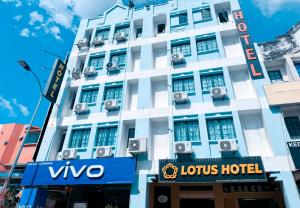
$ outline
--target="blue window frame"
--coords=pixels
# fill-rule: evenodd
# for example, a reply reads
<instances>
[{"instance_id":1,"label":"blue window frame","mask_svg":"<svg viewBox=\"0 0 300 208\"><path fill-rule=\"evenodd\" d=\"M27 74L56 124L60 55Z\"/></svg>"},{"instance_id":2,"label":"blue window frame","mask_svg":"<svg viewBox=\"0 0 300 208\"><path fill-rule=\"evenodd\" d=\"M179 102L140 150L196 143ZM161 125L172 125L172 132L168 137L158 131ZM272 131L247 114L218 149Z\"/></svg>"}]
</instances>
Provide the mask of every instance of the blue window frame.
<instances>
[{"instance_id":1,"label":"blue window frame","mask_svg":"<svg viewBox=\"0 0 300 208\"><path fill-rule=\"evenodd\" d=\"M288 131L291 138L292 139L300 139L300 123L299 118L295 116L296 117L286 117L284 118L286 126L287 126Z\"/></svg>"},{"instance_id":2,"label":"blue window frame","mask_svg":"<svg viewBox=\"0 0 300 208\"><path fill-rule=\"evenodd\" d=\"M115 87L106 87L105 89L105 93L104 100L110 100L114 99L121 100L122 98L122 94L123 88L122 86L119 86Z\"/></svg>"},{"instance_id":3,"label":"blue window frame","mask_svg":"<svg viewBox=\"0 0 300 208\"><path fill-rule=\"evenodd\" d=\"M173 44L171 48L172 52L172 54L177 54L182 53L186 56L187 56L191 54L191 50L190 43L188 42L184 43L176 44Z\"/></svg>"},{"instance_id":4,"label":"blue window frame","mask_svg":"<svg viewBox=\"0 0 300 208\"><path fill-rule=\"evenodd\" d=\"M171 26L178 26L188 24L188 19L187 12L183 12L179 14L171 15Z\"/></svg>"},{"instance_id":5,"label":"blue window frame","mask_svg":"<svg viewBox=\"0 0 300 208\"><path fill-rule=\"evenodd\" d=\"M212 89L210 88L219 87L225 86L225 83L224 78L222 73L217 73L219 74L202 75L201 76L201 86L203 91L209 91Z\"/></svg>"},{"instance_id":6,"label":"blue window frame","mask_svg":"<svg viewBox=\"0 0 300 208\"><path fill-rule=\"evenodd\" d=\"M125 66L126 60L126 53L122 53L120 54L112 54L111 57L111 62L118 64L118 66Z\"/></svg>"},{"instance_id":7,"label":"blue window frame","mask_svg":"<svg viewBox=\"0 0 300 208\"><path fill-rule=\"evenodd\" d=\"M117 127L99 127L97 131L97 135L95 141L95 146L114 146L116 141L117 133Z\"/></svg>"},{"instance_id":8,"label":"blue window frame","mask_svg":"<svg viewBox=\"0 0 300 208\"><path fill-rule=\"evenodd\" d=\"M81 95L80 102L83 103L87 103L91 104L92 103L96 103L99 89L97 88L95 89L83 89Z\"/></svg>"},{"instance_id":9,"label":"blue window frame","mask_svg":"<svg viewBox=\"0 0 300 208\"><path fill-rule=\"evenodd\" d=\"M201 9L197 9L194 11L193 12L194 21L195 23L200 22L212 20L211 12L210 8L205 8Z\"/></svg>"},{"instance_id":10,"label":"blue window frame","mask_svg":"<svg viewBox=\"0 0 300 208\"><path fill-rule=\"evenodd\" d=\"M198 121L177 121L174 123L174 127L175 141L200 141L199 126Z\"/></svg>"},{"instance_id":11,"label":"blue window frame","mask_svg":"<svg viewBox=\"0 0 300 208\"><path fill-rule=\"evenodd\" d=\"M138 38L142 37L143 28L137 28L136 31L136 38Z\"/></svg>"},{"instance_id":12,"label":"blue window frame","mask_svg":"<svg viewBox=\"0 0 300 208\"><path fill-rule=\"evenodd\" d=\"M88 144L90 133L90 129L78 129L76 130L72 130L71 136L69 144L69 148L84 148L88 146Z\"/></svg>"},{"instance_id":13,"label":"blue window frame","mask_svg":"<svg viewBox=\"0 0 300 208\"><path fill-rule=\"evenodd\" d=\"M89 64L89 66L93 66L97 69L102 69L103 67L104 60L104 56L99 56L95 57L90 57Z\"/></svg>"},{"instance_id":14,"label":"blue window frame","mask_svg":"<svg viewBox=\"0 0 300 208\"><path fill-rule=\"evenodd\" d=\"M197 52L200 53L210 53L214 52L218 50L218 47L216 37L208 37L210 38L206 38L198 39L197 42Z\"/></svg>"},{"instance_id":15,"label":"blue window frame","mask_svg":"<svg viewBox=\"0 0 300 208\"><path fill-rule=\"evenodd\" d=\"M300 78L300 63L294 63L294 64Z\"/></svg>"},{"instance_id":16,"label":"blue window frame","mask_svg":"<svg viewBox=\"0 0 300 208\"><path fill-rule=\"evenodd\" d=\"M195 90L194 81L193 77L187 77L189 78L173 79L173 92L183 92L181 91L185 92L190 93L195 93Z\"/></svg>"},{"instance_id":17,"label":"blue window frame","mask_svg":"<svg viewBox=\"0 0 300 208\"><path fill-rule=\"evenodd\" d=\"M109 28L107 29L99 30L97 31L95 36L98 37L102 37L103 40L108 40L109 38L110 29Z\"/></svg>"},{"instance_id":18,"label":"blue window frame","mask_svg":"<svg viewBox=\"0 0 300 208\"><path fill-rule=\"evenodd\" d=\"M128 35L129 33L129 26L123 26L121 27L116 27L115 32L116 33L122 33L123 32Z\"/></svg>"},{"instance_id":19,"label":"blue window frame","mask_svg":"<svg viewBox=\"0 0 300 208\"><path fill-rule=\"evenodd\" d=\"M280 70L276 70L274 71L268 71L269 79L270 77L271 83L273 83L282 82L283 80Z\"/></svg>"},{"instance_id":20,"label":"blue window frame","mask_svg":"<svg viewBox=\"0 0 300 208\"><path fill-rule=\"evenodd\" d=\"M235 139L236 137L233 120L232 118L222 118L218 119L208 119L207 122L207 127L209 138L209 140L214 140L231 139Z\"/></svg>"}]
</instances>

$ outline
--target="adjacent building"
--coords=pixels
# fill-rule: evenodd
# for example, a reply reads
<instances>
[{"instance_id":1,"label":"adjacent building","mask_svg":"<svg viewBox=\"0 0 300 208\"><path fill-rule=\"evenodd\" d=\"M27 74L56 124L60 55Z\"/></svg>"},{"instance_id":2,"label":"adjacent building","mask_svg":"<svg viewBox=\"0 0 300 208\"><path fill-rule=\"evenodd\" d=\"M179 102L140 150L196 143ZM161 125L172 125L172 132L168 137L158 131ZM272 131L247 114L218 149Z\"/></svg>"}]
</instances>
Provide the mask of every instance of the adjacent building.
<instances>
[{"instance_id":1,"label":"adjacent building","mask_svg":"<svg viewBox=\"0 0 300 208\"><path fill-rule=\"evenodd\" d=\"M27 125L13 123L9 124L4 124L0 125L0 187L4 184L10 170L12 164L13 164L20 146L23 141L26 131ZM26 164L33 161L32 158L35 151L36 145L38 141L40 130L38 127L32 127L30 133L26 139L24 147L22 151L15 170L13 174L11 179L10 184L19 186L23 175Z\"/></svg>"},{"instance_id":2,"label":"adjacent building","mask_svg":"<svg viewBox=\"0 0 300 208\"><path fill-rule=\"evenodd\" d=\"M298 78L296 59L282 60L274 69L268 65L268 58L262 54L260 48L252 42L244 16L237 0L173 0L158 4L147 4L141 8L135 8L133 4L125 5L118 3L96 18L81 20L61 87L43 136L35 162L27 165L22 183L25 187L19 206L25 206L96 207L167 208L192 207L196 204L219 208L277 207L300 208L299 194L293 173L295 169L286 141L295 141L298 128L294 117L299 118L298 99L300 93L295 92ZM268 73L276 69L284 70L281 79L292 81L272 84L278 73ZM286 92L277 91L277 85L285 85L291 96L283 95L285 99L273 94ZM291 32L293 38L300 34ZM287 61L293 69L287 68Z\"/></svg>"}]
</instances>

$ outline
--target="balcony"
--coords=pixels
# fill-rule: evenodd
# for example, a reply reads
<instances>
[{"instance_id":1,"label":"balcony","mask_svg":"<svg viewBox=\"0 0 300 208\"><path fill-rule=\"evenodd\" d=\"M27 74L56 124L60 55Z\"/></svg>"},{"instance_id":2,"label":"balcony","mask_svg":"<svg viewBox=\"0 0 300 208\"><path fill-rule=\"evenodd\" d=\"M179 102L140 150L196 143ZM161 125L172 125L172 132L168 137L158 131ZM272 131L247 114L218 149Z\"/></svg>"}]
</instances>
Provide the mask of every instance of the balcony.
<instances>
[{"instance_id":1,"label":"balcony","mask_svg":"<svg viewBox=\"0 0 300 208\"><path fill-rule=\"evenodd\" d=\"M263 86L267 97L268 102L270 106L282 106L300 104L300 81L294 81L292 82L285 82L267 85Z\"/></svg>"}]
</instances>

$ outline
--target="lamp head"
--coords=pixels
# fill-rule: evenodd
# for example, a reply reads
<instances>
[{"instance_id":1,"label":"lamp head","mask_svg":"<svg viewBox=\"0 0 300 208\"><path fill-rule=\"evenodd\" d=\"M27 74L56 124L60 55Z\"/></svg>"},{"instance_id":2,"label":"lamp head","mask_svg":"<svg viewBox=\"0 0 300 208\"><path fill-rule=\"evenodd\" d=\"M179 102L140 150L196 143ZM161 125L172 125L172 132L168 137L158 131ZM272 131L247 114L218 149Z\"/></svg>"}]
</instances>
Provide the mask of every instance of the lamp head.
<instances>
[{"instance_id":1,"label":"lamp head","mask_svg":"<svg viewBox=\"0 0 300 208\"><path fill-rule=\"evenodd\" d=\"M29 71L32 69L30 67L25 60L19 60L18 62L20 65L21 66L26 70Z\"/></svg>"}]
</instances>

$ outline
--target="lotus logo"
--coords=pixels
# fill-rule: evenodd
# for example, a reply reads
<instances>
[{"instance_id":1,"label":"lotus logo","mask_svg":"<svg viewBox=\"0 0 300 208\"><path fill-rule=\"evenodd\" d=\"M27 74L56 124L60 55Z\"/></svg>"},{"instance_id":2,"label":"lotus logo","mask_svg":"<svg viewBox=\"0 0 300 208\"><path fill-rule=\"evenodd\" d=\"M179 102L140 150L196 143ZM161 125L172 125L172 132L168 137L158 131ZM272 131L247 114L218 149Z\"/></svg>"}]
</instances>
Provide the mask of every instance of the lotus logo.
<instances>
[{"instance_id":1,"label":"lotus logo","mask_svg":"<svg viewBox=\"0 0 300 208\"><path fill-rule=\"evenodd\" d=\"M176 179L178 171L178 168L171 163L168 163L167 165L162 168L163 175L165 179Z\"/></svg>"}]
</instances>

